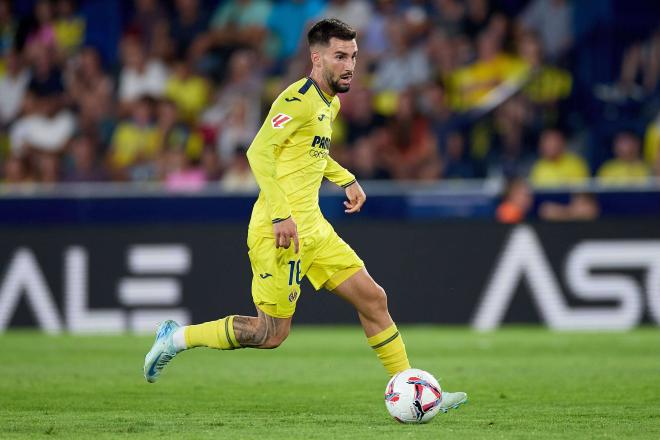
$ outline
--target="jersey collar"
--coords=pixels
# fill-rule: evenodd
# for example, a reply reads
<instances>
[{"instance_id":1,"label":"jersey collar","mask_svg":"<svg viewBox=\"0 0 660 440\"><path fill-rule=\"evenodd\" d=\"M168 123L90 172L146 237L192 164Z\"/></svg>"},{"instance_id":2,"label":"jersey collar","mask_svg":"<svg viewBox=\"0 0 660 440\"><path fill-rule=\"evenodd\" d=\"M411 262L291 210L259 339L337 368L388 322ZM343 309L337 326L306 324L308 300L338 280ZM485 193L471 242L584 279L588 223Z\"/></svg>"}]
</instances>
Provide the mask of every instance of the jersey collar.
<instances>
[{"instance_id":1,"label":"jersey collar","mask_svg":"<svg viewBox=\"0 0 660 440\"><path fill-rule=\"evenodd\" d=\"M307 77L309 83L310 81L312 85L313 85L324 102L329 106L331 105L331 102L333 98L332 96L326 94L319 86L316 81L314 81L311 77Z\"/></svg>"}]
</instances>

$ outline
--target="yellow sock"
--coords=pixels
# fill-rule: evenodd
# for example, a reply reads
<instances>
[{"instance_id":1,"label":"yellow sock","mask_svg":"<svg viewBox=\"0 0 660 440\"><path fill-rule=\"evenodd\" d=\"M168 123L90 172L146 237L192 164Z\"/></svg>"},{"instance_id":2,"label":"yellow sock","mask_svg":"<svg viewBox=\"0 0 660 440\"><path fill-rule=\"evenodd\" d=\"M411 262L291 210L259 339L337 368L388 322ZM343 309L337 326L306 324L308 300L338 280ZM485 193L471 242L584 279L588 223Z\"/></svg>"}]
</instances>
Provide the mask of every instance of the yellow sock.
<instances>
[{"instance_id":1,"label":"yellow sock","mask_svg":"<svg viewBox=\"0 0 660 440\"><path fill-rule=\"evenodd\" d=\"M190 348L202 346L225 350L232 350L238 348L242 348L237 341L234 332L233 325L234 315L216 321L212 321L196 325L186 326L184 334L187 347Z\"/></svg>"},{"instance_id":2,"label":"yellow sock","mask_svg":"<svg viewBox=\"0 0 660 440\"><path fill-rule=\"evenodd\" d=\"M375 351L380 361L391 376L410 367L404 343L394 323L390 327L373 336L368 338L368 343Z\"/></svg>"}]
</instances>

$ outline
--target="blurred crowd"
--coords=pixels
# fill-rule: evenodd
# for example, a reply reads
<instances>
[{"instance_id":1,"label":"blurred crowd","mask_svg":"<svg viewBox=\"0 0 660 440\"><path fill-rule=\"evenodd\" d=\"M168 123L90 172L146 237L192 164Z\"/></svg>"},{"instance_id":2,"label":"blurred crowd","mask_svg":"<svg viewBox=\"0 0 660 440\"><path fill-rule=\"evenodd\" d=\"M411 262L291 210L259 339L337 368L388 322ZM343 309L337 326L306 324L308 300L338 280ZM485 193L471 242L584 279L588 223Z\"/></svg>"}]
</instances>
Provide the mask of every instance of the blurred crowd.
<instances>
[{"instance_id":1,"label":"blurred crowd","mask_svg":"<svg viewBox=\"0 0 660 440\"><path fill-rule=\"evenodd\" d=\"M361 179L427 180L485 178L528 179L535 186L548 187L583 182L591 176L609 184L635 185L660 175L660 30L656 4L643 0L588 2L561 0L372 0L280 0L171 0L43 0L15 2L0 0L0 181L7 183L97 182L102 181L161 182L172 190L197 190L213 183L229 191L251 191L257 187L244 155L274 97L289 84L310 73L305 34L310 24L320 17L338 17L358 30L359 62L350 93L341 95L342 111L333 128L332 155ZM623 8L651 8L648 14L621 14Z\"/></svg>"}]
</instances>

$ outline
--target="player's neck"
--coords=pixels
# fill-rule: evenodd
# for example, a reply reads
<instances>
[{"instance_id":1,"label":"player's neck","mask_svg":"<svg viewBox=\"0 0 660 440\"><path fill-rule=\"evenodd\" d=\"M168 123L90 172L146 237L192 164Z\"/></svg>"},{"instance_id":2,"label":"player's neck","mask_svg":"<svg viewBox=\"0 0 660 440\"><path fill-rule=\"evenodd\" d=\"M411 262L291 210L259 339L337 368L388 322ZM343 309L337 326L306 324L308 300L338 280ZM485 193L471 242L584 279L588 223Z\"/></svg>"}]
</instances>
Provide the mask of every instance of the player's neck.
<instances>
[{"instance_id":1,"label":"player's neck","mask_svg":"<svg viewBox=\"0 0 660 440\"><path fill-rule=\"evenodd\" d=\"M330 97L334 97L336 93L335 94L319 72L312 70L309 76L312 80L314 80L319 87L324 93Z\"/></svg>"}]
</instances>

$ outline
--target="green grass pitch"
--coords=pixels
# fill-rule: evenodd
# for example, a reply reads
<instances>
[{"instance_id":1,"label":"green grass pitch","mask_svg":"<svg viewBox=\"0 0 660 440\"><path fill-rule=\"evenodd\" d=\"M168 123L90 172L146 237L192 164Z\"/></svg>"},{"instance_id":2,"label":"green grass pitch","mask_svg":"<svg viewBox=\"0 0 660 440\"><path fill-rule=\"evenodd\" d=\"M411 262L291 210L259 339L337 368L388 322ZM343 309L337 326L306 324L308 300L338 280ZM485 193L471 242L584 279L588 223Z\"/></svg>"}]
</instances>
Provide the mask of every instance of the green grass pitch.
<instances>
[{"instance_id":1,"label":"green grass pitch","mask_svg":"<svg viewBox=\"0 0 660 440\"><path fill-rule=\"evenodd\" d=\"M229 352L199 349L181 354L168 367L157 384L148 384L142 377L143 356L151 345L152 337L47 336L31 332L10 332L0 337L0 438L89 438L292 439L465 439L660 438L660 330L646 327L629 333L556 333L533 327L514 327L483 335L463 328L416 326L401 328L413 366L431 371L447 390L465 390L471 395L469 404L447 414L440 414L427 425L401 425L389 418L382 399L387 377L357 327L296 327L282 347L273 351L244 350Z\"/></svg>"}]
</instances>

